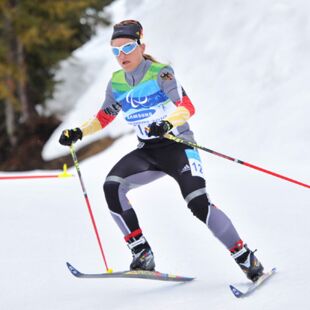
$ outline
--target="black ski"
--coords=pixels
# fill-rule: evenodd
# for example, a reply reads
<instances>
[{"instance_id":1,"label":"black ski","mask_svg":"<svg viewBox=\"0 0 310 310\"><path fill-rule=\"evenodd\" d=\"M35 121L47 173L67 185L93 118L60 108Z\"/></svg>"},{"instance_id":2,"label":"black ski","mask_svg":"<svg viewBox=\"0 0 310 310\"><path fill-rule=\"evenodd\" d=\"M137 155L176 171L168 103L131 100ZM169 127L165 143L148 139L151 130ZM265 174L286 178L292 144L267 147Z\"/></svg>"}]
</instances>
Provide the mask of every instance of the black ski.
<instances>
[{"instance_id":1,"label":"black ski","mask_svg":"<svg viewBox=\"0 0 310 310\"><path fill-rule=\"evenodd\" d=\"M70 271L75 277L80 278L106 279L107 278L127 278L144 279L164 281L183 282L189 282L195 279L192 277L187 277L170 274L163 273L156 271L133 270L128 270L119 272L103 273L91 274L87 273L83 273L79 271L69 263L67 261L67 266Z\"/></svg>"}]
</instances>

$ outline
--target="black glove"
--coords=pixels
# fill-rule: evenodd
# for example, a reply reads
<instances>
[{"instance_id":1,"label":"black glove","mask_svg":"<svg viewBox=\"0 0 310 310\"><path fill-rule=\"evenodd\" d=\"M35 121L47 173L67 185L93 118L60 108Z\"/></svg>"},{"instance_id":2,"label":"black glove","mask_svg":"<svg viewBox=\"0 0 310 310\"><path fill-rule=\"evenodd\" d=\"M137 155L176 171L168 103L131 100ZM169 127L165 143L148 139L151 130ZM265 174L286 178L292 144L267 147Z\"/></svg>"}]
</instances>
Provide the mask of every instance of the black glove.
<instances>
[{"instance_id":1,"label":"black glove","mask_svg":"<svg viewBox=\"0 0 310 310\"><path fill-rule=\"evenodd\" d=\"M163 120L158 123L154 122L149 125L147 129L147 133L148 137L154 136L157 137L163 137L163 135L170 131L173 127L173 125L168 121Z\"/></svg>"},{"instance_id":2,"label":"black glove","mask_svg":"<svg viewBox=\"0 0 310 310\"><path fill-rule=\"evenodd\" d=\"M73 129L68 129L63 131L59 139L59 143L63 145L69 146L73 143L74 143L79 139L81 140L83 136L83 134L80 128L77 128Z\"/></svg>"}]
</instances>

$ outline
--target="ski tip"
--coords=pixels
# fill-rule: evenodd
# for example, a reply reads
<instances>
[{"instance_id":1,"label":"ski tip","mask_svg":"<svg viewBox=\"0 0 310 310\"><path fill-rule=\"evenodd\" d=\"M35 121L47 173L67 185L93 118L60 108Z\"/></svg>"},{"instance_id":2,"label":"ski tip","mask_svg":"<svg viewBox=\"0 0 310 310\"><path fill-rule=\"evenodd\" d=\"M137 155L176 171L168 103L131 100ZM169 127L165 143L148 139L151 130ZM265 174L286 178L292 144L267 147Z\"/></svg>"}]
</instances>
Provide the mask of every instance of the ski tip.
<instances>
[{"instance_id":1,"label":"ski tip","mask_svg":"<svg viewBox=\"0 0 310 310\"><path fill-rule=\"evenodd\" d=\"M66 264L69 270L74 276L78 277L82 274L68 262L66 262Z\"/></svg>"},{"instance_id":2,"label":"ski tip","mask_svg":"<svg viewBox=\"0 0 310 310\"><path fill-rule=\"evenodd\" d=\"M242 292L232 285L230 285L230 288L232 292L235 296L236 297L238 298L243 297L244 294Z\"/></svg>"},{"instance_id":3,"label":"ski tip","mask_svg":"<svg viewBox=\"0 0 310 310\"><path fill-rule=\"evenodd\" d=\"M239 298L247 296L257 289L258 288L266 281L272 276L274 275L277 270L274 266L269 272L262 274L263 275L259 277L257 281L252 283L248 286L247 290L243 292L238 289L232 285L230 285L230 288L235 297Z\"/></svg>"},{"instance_id":4,"label":"ski tip","mask_svg":"<svg viewBox=\"0 0 310 310\"><path fill-rule=\"evenodd\" d=\"M196 279L193 277L178 276L174 276L173 274L173 276L169 275L168 277L171 279L174 278L179 282L184 282L182 283L188 282L190 282Z\"/></svg>"}]
</instances>

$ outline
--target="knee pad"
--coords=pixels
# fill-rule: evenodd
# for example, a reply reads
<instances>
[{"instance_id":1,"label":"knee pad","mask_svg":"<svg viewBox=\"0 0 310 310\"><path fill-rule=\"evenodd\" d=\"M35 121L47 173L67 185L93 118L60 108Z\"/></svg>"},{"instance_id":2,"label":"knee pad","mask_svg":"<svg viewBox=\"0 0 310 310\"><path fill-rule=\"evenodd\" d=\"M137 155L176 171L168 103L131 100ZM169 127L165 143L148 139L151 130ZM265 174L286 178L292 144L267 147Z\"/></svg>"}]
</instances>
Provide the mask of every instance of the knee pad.
<instances>
[{"instance_id":1,"label":"knee pad","mask_svg":"<svg viewBox=\"0 0 310 310\"><path fill-rule=\"evenodd\" d=\"M113 194L118 192L119 186L120 184L116 182L105 181L105 183L103 185L103 190L105 194L106 198L107 197L111 195L113 195Z\"/></svg>"},{"instance_id":2,"label":"knee pad","mask_svg":"<svg viewBox=\"0 0 310 310\"><path fill-rule=\"evenodd\" d=\"M207 218L208 216L209 208L210 206L209 201L206 195L203 195L196 197L189 202L188 205L189 209L190 209L194 216L201 220L202 222L206 223Z\"/></svg>"},{"instance_id":3,"label":"knee pad","mask_svg":"<svg viewBox=\"0 0 310 310\"><path fill-rule=\"evenodd\" d=\"M125 180L117 176L108 176L103 186L104 191L106 199L108 205L110 210L117 213L120 213L127 210L131 208L131 206L128 200L126 195L127 193L130 189L130 184Z\"/></svg>"},{"instance_id":4,"label":"knee pad","mask_svg":"<svg viewBox=\"0 0 310 310\"><path fill-rule=\"evenodd\" d=\"M111 212L112 211L118 213L120 213L122 210L121 206L120 206L119 189L120 184L116 182L106 181L105 182L103 185L103 190L105 195L106 201Z\"/></svg>"}]
</instances>

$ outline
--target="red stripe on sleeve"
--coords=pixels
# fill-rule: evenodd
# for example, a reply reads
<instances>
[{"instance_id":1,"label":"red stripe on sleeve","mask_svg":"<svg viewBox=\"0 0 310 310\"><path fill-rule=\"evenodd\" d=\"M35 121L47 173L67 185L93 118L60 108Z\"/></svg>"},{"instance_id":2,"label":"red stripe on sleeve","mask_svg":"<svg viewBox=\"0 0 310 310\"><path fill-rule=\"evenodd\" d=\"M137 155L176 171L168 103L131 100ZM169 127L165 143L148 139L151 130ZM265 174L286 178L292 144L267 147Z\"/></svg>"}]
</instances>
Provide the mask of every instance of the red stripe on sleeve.
<instances>
[{"instance_id":1,"label":"red stripe on sleeve","mask_svg":"<svg viewBox=\"0 0 310 310\"><path fill-rule=\"evenodd\" d=\"M102 110L101 110L97 113L96 117L99 121L101 125L102 128L106 127L108 124L114 120L116 116L107 114Z\"/></svg>"},{"instance_id":2,"label":"red stripe on sleeve","mask_svg":"<svg viewBox=\"0 0 310 310\"><path fill-rule=\"evenodd\" d=\"M195 109L191 101L188 96L183 96L181 100L178 100L176 103L175 102L176 106L181 106L185 107L189 112L191 117L195 112Z\"/></svg>"}]
</instances>

